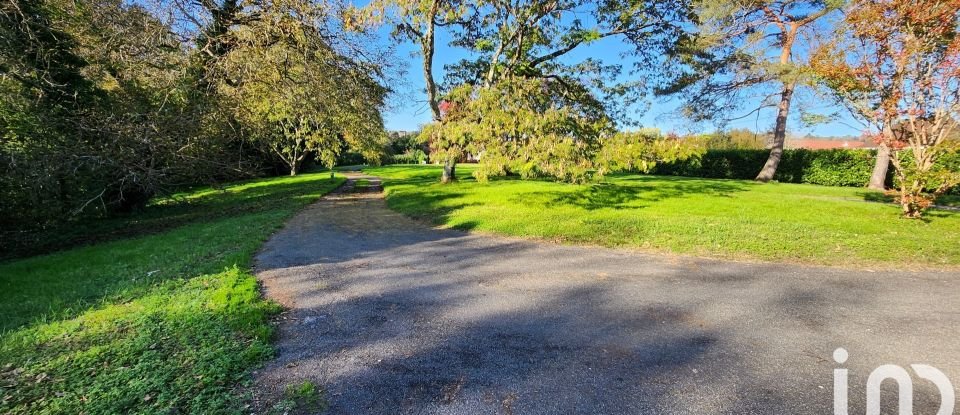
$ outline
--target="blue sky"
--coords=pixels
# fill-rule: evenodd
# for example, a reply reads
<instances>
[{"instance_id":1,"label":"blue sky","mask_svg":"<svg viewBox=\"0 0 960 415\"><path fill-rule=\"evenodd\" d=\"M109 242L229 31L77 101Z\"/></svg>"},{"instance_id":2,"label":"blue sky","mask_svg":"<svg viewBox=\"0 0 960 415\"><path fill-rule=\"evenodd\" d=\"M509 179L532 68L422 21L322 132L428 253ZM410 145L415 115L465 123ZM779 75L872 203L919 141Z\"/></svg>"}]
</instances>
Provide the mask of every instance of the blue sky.
<instances>
[{"instance_id":1,"label":"blue sky","mask_svg":"<svg viewBox=\"0 0 960 415\"><path fill-rule=\"evenodd\" d=\"M399 47L397 57L401 60L397 64L405 71L396 85L391 85L396 92L391 107L384 115L387 128L391 130L417 130L418 126L429 121L430 114L427 106L421 67L421 58L413 44L404 44ZM821 99L806 94L796 97L794 104L794 116L788 127L791 134L812 134L822 136L848 135L859 136L861 129L849 116L844 115L840 120L811 127L803 127L798 120L799 109L822 113L836 112L838 108ZM650 98L649 107L638 120L646 127L656 127L666 131L674 131L682 133L711 131L717 128L712 125L692 125L677 114L678 99ZM587 57L599 58L609 62L623 61L622 52L627 51L626 47L618 38L608 38L589 45L582 46L569 54L566 58L571 61L579 61ZM443 82L444 64L454 63L467 56L467 51L448 46L449 37L442 32L438 35L434 66L434 76L438 83ZM765 110L760 113L728 124L732 128L745 128L756 131L766 131L772 127L775 115L772 110ZM383 41L389 41L386 31L382 35Z\"/></svg>"}]
</instances>

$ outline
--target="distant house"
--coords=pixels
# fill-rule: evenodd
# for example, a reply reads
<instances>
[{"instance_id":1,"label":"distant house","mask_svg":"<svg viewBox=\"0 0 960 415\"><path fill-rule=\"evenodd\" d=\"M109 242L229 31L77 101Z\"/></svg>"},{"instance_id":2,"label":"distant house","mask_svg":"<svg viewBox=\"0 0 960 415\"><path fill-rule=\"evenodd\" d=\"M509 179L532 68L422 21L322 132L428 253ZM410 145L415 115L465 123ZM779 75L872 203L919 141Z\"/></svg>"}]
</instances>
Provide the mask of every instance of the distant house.
<instances>
[{"instance_id":1,"label":"distant house","mask_svg":"<svg viewBox=\"0 0 960 415\"><path fill-rule=\"evenodd\" d=\"M786 148L795 149L799 148L816 150L823 149L872 149L876 148L876 144L871 142L860 139L824 139L804 137L805 138L789 139L785 142Z\"/></svg>"}]
</instances>

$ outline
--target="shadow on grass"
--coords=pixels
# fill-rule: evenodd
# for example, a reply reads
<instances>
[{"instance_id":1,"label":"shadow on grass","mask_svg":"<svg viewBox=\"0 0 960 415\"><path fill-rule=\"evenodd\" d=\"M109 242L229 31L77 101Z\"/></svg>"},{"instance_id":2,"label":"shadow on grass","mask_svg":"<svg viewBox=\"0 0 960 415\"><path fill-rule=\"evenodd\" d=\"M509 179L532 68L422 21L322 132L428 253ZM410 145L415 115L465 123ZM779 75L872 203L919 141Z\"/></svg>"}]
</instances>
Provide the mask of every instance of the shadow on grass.
<instances>
[{"instance_id":1,"label":"shadow on grass","mask_svg":"<svg viewBox=\"0 0 960 415\"><path fill-rule=\"evenodd\" d=\"M448 190L439 191L431 190L422 190L415 193L399 192L387 199L387 203L390 208L418 220L431 222L436 225L446 225L454 212L469 206L475 205L475 203L451 203L447 201L461 198L466 194L461 192L452 192ZM466 231L472 230L479 224L475 221L455 224L453 228Z\"/></svg>"},{"instance_id":2,"label":"shadow on grass","mask_svg":"<svg viewBox=\"0 0 960 415\"><path fill-rule=\"evenodd\" d=\"M328 176L318 174L315 178L303 179L293 183L269 184L274 181L288 179L282 177L241 182L224 189L197 190L203 195L196 197L172 196L134 212L103 219L89 219L70 222L51 228L40 228L0 231L0 262L13 259L49 253L76 247L159 233L194 223L271 210L289 203L288 199L304 195L313 187L329 181Z\"/></svg>"},{"instance_id":3,"label":"shadow on grass","mask_svg":"<svg viewBox=\"0 0 960 415\"><path fill-rule=\"evenodd\" d=\"M448 201L462 198L468 194L455 190L457 186L468 183L475 184L476 180L466 171L458 171L456 182L431 189L430 186L439 185L440 173L439 169L425 169L421 166L398 167L392 165L391 172L395 174L394 178L382 178L386 190L391 194L387 198L387 203L389 207L410 217L437 225L446 225L452 213L477 203L452 203ZM463 231L469 231L475 229L479 224L476 220L453 224L451 228ZM404 190L409 188L417 188L416 192Z\"/></svg>"},{"instance_id":4,"label":"shadow on grass","mask_svg":"<svg viewBox=\"0 0 960 415\"><path fill-rule=\"evenodd\" d=\"M717 197L731 197L731 194L749 190L750 185L744 182L719 180L705 180L674 177L659 177L655 178L631 177L610 182L606 182L584 186L581 190L556 194L559 192L541 192L545 195L552 196L551 205L570 205L589 210L610 209L642 208L663 200L694 195L705 195Z\"/></svg>"},{"instance_id":5,"label":"shadow on grass","mask_svg":"<svg viewBox=\"0 0 960 415\"><path fill-rule=\"evenodd\" d=\"M857 194L857 195L863 198L864 201L882 203L894 203L894 197L883 192L877 191L864 191Z\"/></svg>"},{"instance_id":6,"label":"shadow on grass","mask_svg":"<svg viewBox=\"0 0 960 415\"><path fill-rule=\"evenodd\" d=\"M46 247L65 247L67 243L86 246L58 253L10 261L0 264L0 313L6 317L0 324L0 332L14 329L38 321L48 321L74 317L94 305L130 301L143 295L155 284L175 278L191 278L201 275L220 272L228 266L249 266L250 256L264 239L293 212L338 185L342 180L308 180L263 186L259 184L225 193L215 193L165 206L154 206L141 213L100 223L81 223L66 236L39 246Z\"/></svg>"},{"instance_id":7,"label":"shadow on grass","mask_svg":"<svg viewBox=\"0 0 960 415\"><path fill-rule=\"evenodd\" d=\"M920 220L926 223L931 222L931 218L945 218L953 216L957 214L957 210L960 209L960 197L951 195L945 195L938 198L934 204L935 206L925 211ZM899 208L898 203L893 195L878 191L864 191L857 193L857 196L862 197L864 201L868 202L884 204L895 206Z\"/></svg>"}]
</instances>

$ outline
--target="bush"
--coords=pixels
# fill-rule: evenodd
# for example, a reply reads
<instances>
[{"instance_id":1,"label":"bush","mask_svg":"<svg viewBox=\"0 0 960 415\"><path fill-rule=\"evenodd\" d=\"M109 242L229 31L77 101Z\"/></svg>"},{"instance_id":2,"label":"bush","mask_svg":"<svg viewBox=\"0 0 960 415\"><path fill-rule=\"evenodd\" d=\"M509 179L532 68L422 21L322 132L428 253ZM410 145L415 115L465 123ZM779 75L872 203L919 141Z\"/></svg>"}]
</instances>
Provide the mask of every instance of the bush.
<instances>
[{"instance_id":1,"label":"bush","mask_svg":"<svg viewBox=\"0 0 960 415\"><path fill-rule=\"evenodd\" d=\"M814 184L832 186L864 186L868 183L874 164L875 150L853 150L843 149L823 150L791 149L785 150L775 178L781 182ZM704 153L679 161L659 164L653 169L653 174L732 179L754 179L763 166L769 154L769 150L741 149L708 150Z\"/></svg>"},{"instance_id":2,"label":"bush","mask_svg":"<svg viewBox=\"0 0 960 415\"><path fill-rule=\"evenodd\" d=\"M943 166L952 171L960 172L960 152L954 152L941 158L937 163ZM956 186L947 193L949 194L960 195L960 186Z\"/></svg>"},{"instance_id":3,"label":"bush","mask_svg":"<svg viewBox=\"0 0 960 415\"><path fill-rule=\"evenodd\" d=\"M947 153L939 157L932 170L946 170L954 172L960 172L960 150L955 152ZM913 163L913 153L908 149L901 152L901 159L905 166ZM929 181L928 185L929 189L934 189L942 184L942 179L938 178L934 178ZM954 186L952 189L948 190L946 194L960 195L960 186ZM899 186L899 183L892 179L887 182L895 186ZM891 177L893 177L892 166L891 168Z\"/></svg>"},{"instance_id":4,"label":"bush","mask_svg":"<svg viewBox=\"0 0 960 415\"><path fill-rule=\"evenodd\" d=\"M428 155L423 151L419 149L412 149L405 152L401 154L396 154L390 157L393 164L422 164L427 161Z\"/></svg>"}]
</instances>

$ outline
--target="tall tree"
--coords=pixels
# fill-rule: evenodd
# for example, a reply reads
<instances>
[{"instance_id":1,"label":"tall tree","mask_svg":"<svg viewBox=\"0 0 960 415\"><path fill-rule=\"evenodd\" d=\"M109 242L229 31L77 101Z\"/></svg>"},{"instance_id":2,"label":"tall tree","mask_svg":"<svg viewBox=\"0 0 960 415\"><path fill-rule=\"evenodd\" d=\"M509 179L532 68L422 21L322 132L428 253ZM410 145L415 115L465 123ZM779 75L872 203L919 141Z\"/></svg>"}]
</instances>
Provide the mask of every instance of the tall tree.
<instances>
[{"instance_id":1,"label":"tall tree","mask_svg":"<svg viewBox=\"0 0 960 415\"><path fill-rule=\"evenodd\" d=\"M297 175L304 161L312 157L332 169L338 156L347 149L364 155L367 160L377 162L386 140L381 113L388 91L373 77L379 70L375 65L353 59L338 52L329 41L339 35L319 25L328 17L328 12L306 1L276 2L257 10L260 19L234 31L232 35L233 45L220 61L219 90L231 99L237 119L243 121L253 141L273 153L288 166L290 175Z\"/></svg>"},{"instance_id":2,"label":"tall tree","mask_svg":"<svg viewBox=\"0 0 960 415\"><path fill-rule=\"evenodd\" d=\"M167 35L171 29L138 5L126 5L119 1L50 1L13 1L0 6L4 19L0 46L0 156L4 169L0 183L6 202L3 216L13 219L15 226L70 217L78 213L106 213L138 206L156 192L179 181L197 178L184 168L187 139L191 124L180 110L181 85L177 71L185 62L185 54ZM204 147L194 141L192 148Z\"/></svg>"},{"instance_id":3,"label":"tall tree","mask_svg":"<svg viewBox=\"0 0 960 415\"><path fill-rule=\"evenodd\" d=\"M445 87L449 93L451 116L432 128L424 129L452 148L466 149L481 156L479 176L512 172L525 176L544 175L578 182L586 177L603 137L611 135L617 122L629 123L628 112L644 91L642 80L623 80L624 61L594 58L576 59L573 52L591 47L604 39L615 39L635 48L637 61L652 60L662 45L669 44L686 9L682 1L599 1L595 2L524 0L491 0L477 3L477 17L453 31L453 44L471 50L471 56L449 67Z\"/></svg>"},{"instance_id":4,"label":"tall tree","mask_svg":"<svg viewBox=\"0 0 960 415\"><path fill-rule=\"evenodd\" d=\"M463 3L446 0L393 1L373 1L359 15L368 20L373 16L384 16L397 27L396 33L418 44L424 59L424 76L434 124L457 122L459 127L425 129L433 143L432 156L437 156L445 162L443 181L453 180L455 161L466 154L472 134L440 135L446 131L462 130L463 123L476 118L465 116L467 100L490 96L482 88L498 90L503 98L517 106L502 107L519 111L514 117L548 103L570 105L571 114L600 108L604 117L626 114L625 108L636 102L642 81L616 82L623 66L620 62L605 63L598 59L586 59L574 63L566 62L572 53L604 38L617 37L631 44L644 57L653 57L657 49L654 44L678 32L676 24L686 9L683 0L660 2L613 0L590 2L566 0L489 0ZM443 88L438 88L431 71L437 28L446 28L453 37L452 46L464 48L471 57L448 68ZM443 107L458 109L458 119L448 119ZM439 89L448 94L458 90L451 102L444 104ZM532 84L544 89L544 96L522 96L538 90ZM613 96L619 99L605 100L600 98Z\"/></svg>"},{"instance_id":5,"label":"tall tree","mask_svg":"<svg viewBox=\"0 0 960 415\"><path fill-rule=\"evenodd\" d=\"M680 26L687 17L685 0L649 1L606 0L589 2L569 0L489 0L478 3L478 16L454 33L454 44L472 50L473 56L449 67L448 86L463 84L490 86L502 79L515 78L546 79L557 88L569 87L572 94L576 88L563 83L569 81L583 85L597 96L629 98L628 103L633 103L642 91L643 81L618 79L626 68L623 59L605 60L595 57L576 59L570 57L575 51L589 48L605 38L616 38L634 49L637 64L643 66L659 56L662 49L681 33ZM617 103L611 100L604 103L611 112Z\"/></svg>"},{"instance_id":6,"label":"tall tree","mask_svg":"<svg viewBox=\"0 0 960 415\"><path fill-rule=\"evenodd\" d=\"M360 27L371 24L381 24L389 22L395 28L393 34L397 38L412 42L418 46L422 59L422 75L424 79L428 105L430 109L433 122L440 122L442 117L437 83L434 76L434 55L436 47L436 36L438 27L464 23L463 17L468 11L468 4L457 0L372 0L365 8L351 10L347 15L349 26ZM443 164L441 182L446 183L456 180L457 152L440 149L432 153L440 157Z\"/></svg>"},{"instance_id":7,"label":"tall tree","mask_svg":"<svg viewBox=\"0 0 960 415\"><path fill-rule=\"evenodd\" d=\"M732 112L741 110L759 96L759 101L746 115L754 114L770 106L777 109L769 158L755 179L764 182L773 179L782 156L791 106L797 88L804 80L804 61L798 57L797 51L807 49L810 37L818 30L817 23L829 14L842 6L844 0L768 0L722 1L699 0L694 3L697 30L689 37L683 37L674 50L674 57L680 71L671 75L668 83L659 90L660 94L685 93L684 113L696 121L709 119L728 121L746 116L731 116Z\"/></svg>"},{"instance_id":8,"label":"tall tree","mask_svg":"<svg viewBox=\"0 0 960 415\"><path fill-rule=\"evenodd\" d=\"M918 218L935 199L960 182L960 173L938 165L937 160L946 153L960 149L960 141L955 138L960 118L960 37L957 32L960 15L960 0L856 0L846 14L846 25L840 35L818 49L814 55L813 66L820 78L848 103L858 117L867 122L870 127L865 133L889 150L890 160L895 168L900 202L905 217Z\"/></svg>"}]
</instances>

